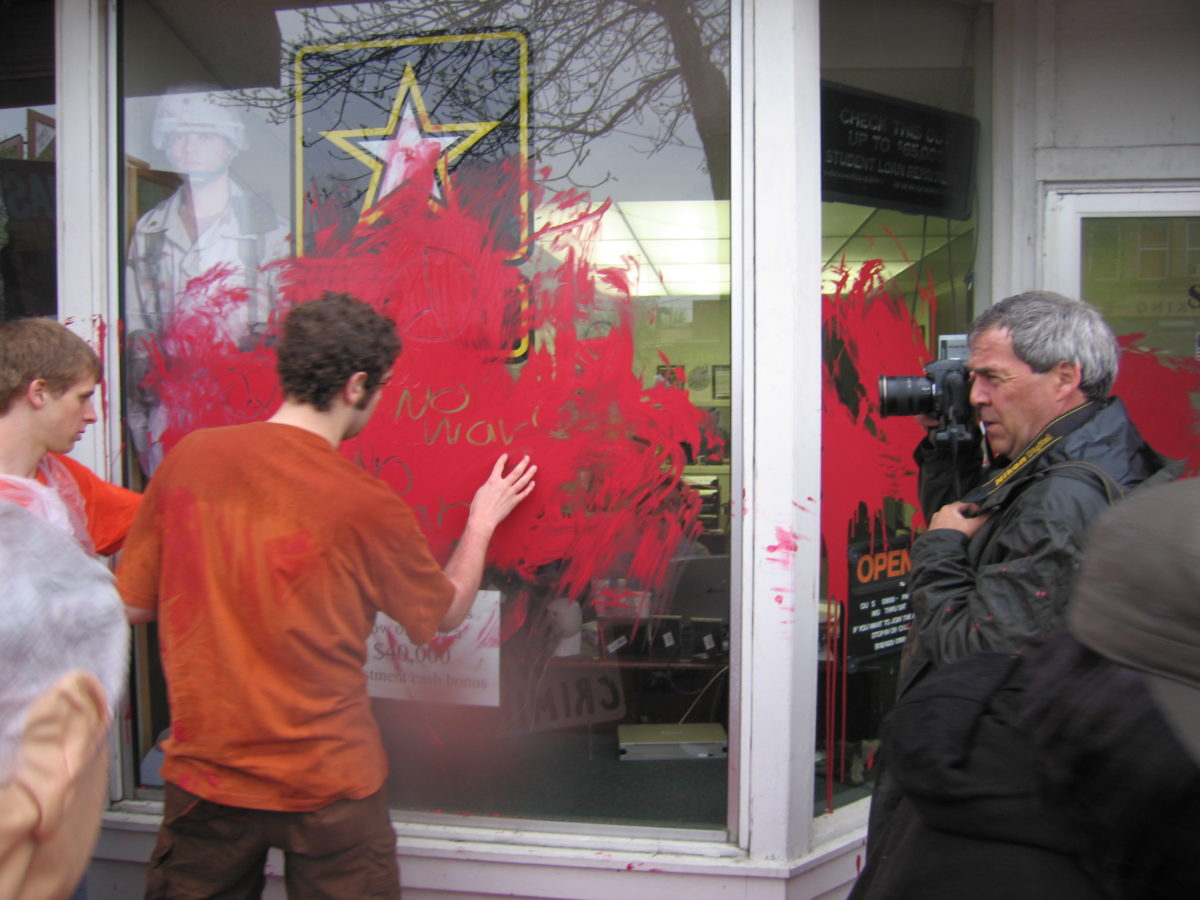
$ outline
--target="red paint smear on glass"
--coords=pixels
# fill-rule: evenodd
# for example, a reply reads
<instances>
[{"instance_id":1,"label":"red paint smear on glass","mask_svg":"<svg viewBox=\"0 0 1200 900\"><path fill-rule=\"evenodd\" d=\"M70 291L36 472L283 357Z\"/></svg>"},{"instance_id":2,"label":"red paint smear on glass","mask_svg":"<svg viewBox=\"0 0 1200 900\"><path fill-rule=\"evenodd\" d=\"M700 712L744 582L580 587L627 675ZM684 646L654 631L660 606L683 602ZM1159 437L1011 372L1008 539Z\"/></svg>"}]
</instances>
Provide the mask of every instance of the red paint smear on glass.
<instances>
[{"instance_id":1,"label":"red paint smear on glass","mask_svg":"<svg viewBox=\"0 0 1200 900\"><path fill-rule=\"evenodd\" d=\"M555 593L578 598L594 579L619 570L631 585L651 589L664 582L671 553L699 534L699 497L680 483L687 447L700 447L705 414L691 405L686 390L660 383L647 387L635 369L631 303L626 270L597 268L591 261L605 205L594 205L578 192L553 197L550 220L524 245L513 234L524 213L509 189L515 173L497 165L491 185L475 171L470 190L447 191L446 201L436 204L416 181L389 194L352 228L317 210L312 218L324 223L307 255L277 264L283 299L279 312L330 290L350 292L395 320L404 346L373 422L342 450L392 487L415 509L436 556L445 561L463 528L471 498L502 452L513 462L528 454L539 467L536 492L495 532L488 558L495 566L530 580L557 566ZM243 290L225 284L229 272L218 268L188 284L185 313L169 319L160 347L151 347L150 387L166 405L165 449L196 428L266 418L279 402L270 346L279 321L273 322L260 347L240 349L226 339L222 323L247 301ZM585 336L590 314L599 309L615 324L602 337ZM510 348L531 332L536 336L522 362L512 362ZM523 610L505 618L505 634L526 617Z\"/></svg>"},{"instance_id":2,"label":"red paint smear on glass","mask_svg":"<svg viewBox=\"0 0 1200 900\"><path fill-rule=\"evenodd\" d=\"M823 298L822 528L822 542L826 567L827 600L825 705L826 805L832 811L834 777L844 777L847 669L844 623L848 622L849 552L852 535L862 539L864 528L872 543L885 540L884 498L895 498L917 509L919 505L912 450L922 437L922 430L911 417L880 417L877 385L879 375L918 374L928 360L921 330L904 302L883 289L882 263L876 259L855 270L843 266L836 274L834 290ZM919 295L932 314L932 292L923 289ZM841 736L842 757L835 760L836 739Z\"/></svg>"},{"instance_id":3,"label":"red paint smear on glass","mask_svg":"<svg viewBox=\"0 0 1200 900\"><path fill-rule=\"evenodd\" d=\"M1186 460L1186 473L1193 476L1200 474L1200 410L1196 407L1200 398L1200 361L1171 355L1139 345L1144 335L1134 334L1117 338L1122 350L1119 373L1113 392L1122 398L1143 437L1159 452L1166 456Z\"/></svg>"},{"instance_id":4,"label":"red paint smear on glass","mask_svg":"<svg viewBox=\"0 0 1200 900\"><path fill-rule=\"evenodd\" d=\"M822 433L822 540L828 565L828 596L844 605L848 596L848 551L853 524L865 518L874 537L881 537L884 498L896 498L918 508L916 474L911 453L924 433L911 417L880 417L877 386L879 375L920 374L929 358L920 329L904 302L882 289L882 262L869 261L856 271L841 269L834 292L823 297L823 330L825 342Z\"/></svg>"},{"instance_id":5,"label":"red paint smear on glass","mask_svg":"<svg viewBox=\"0 0 1200 900\"><path fill-rule=\"evenodd\" d=\"M187 434L199 428L258 421L269 416L278 405L279 397L273 354L266 347L266 341L249 350L241 350L230 337L226 322L237 318L249 298L244 288L227 284L233 271L227 266L217 266L188 282L176 310L165 321L160 339L147 339L146 351L150 362L145 383L158 399L163 417L161 441L166 451Z\"/></svg>"}]
</instances>

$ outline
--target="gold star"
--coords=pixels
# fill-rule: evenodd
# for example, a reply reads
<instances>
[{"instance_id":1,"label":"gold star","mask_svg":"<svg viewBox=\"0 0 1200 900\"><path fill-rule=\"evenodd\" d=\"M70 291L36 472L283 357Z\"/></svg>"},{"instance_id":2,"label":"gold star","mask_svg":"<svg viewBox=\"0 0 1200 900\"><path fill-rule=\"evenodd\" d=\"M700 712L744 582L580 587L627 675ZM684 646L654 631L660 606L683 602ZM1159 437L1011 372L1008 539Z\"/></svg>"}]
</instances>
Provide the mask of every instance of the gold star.
<instances>
[{"instance_id":1,"label":"gold star","mask_svg":"<svg viewBox=\"0 0 1200 900\"><path fill-rule=\"evenodd\" d=\"M437 153L433 166L439 183L446 187L449 165L499 125L499 121L459 123L433 123L430 119L413 67L407 63L386 123L382 127L325 131L321 133L373 171L359 218L365 216L374 203L403 183L413 170L410 166L415 163L418 172L425 154Z\"/></svg>"}]
</instances>

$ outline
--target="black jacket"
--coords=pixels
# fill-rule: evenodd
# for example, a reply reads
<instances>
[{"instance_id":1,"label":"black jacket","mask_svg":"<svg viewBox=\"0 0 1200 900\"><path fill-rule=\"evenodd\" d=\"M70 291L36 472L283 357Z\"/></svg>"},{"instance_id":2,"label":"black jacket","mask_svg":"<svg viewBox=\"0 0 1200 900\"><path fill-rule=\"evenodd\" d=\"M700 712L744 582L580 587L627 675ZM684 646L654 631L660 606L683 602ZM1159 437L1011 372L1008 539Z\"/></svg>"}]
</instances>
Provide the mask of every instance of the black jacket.
<instances>
[{"instance_id":1,"label":"black jacket","mask_svg":"<svg viewBox=\"0 0 1200 900\"><path fill-rule=\"evenodd\" d=\"M1031 655L978 653L932 674L900 701L886 720L882 746L901 799L873 839L865 867L849 898L856 900L1078 900L1200 897L1200 814L1200 770L1174 738L1135 671L1102 659L1063 632Z\"/></svg>"},{"instance_id":2,"label":"black jacket","mask_svg":"<svg viewBox=\"0 0 1200 900\"><path fill-rule=\"evenodd\" d=\"M1127 491L1152 477L1168 479L1178 474L1182 466L1159 455L1142 439L1118 398L1106 399L1093 417L1061 439L1023 472L981 502L981 512L992 511L990 518L970 540L956 530L940 529L926 532L914 540L909 590L914 619L906 641L900 675L901 694L928 671L980 650L1015 651L1064 626L1066 605L1088 529L1094 518ZM928 517L944 504L962 498L965 492L990 474L976 463L962 467L957 485L949 461L926 440L917 449L922 503Z\"/></svg>"}]
</instances>

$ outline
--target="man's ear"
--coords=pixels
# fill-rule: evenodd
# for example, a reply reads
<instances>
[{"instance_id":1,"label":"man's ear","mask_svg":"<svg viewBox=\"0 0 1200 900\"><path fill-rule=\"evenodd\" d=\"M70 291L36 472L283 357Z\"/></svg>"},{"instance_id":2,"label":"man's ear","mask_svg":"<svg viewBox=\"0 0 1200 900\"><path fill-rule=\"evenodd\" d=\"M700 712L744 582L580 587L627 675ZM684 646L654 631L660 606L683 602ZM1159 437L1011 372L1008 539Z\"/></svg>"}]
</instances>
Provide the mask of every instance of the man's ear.
<instances>
[{"instance_id":1,"label":"man's ear","mask_svg":"<svg viewBox=\"0 0 1200 900\"><path fill-rule=\"evenodd\" d=\"M51 392L48 384L45 379L38 378L30 382L25 391L24 397L33 409L41 409L48 401L51 397Z\"/></svg>"},{"instance_id":2,"label":"man's ear","mask_svg":"<svg viewBox=\"0 0 1200 900\"><path fill-rule=\"evenodd\" d=\"M87 776L107 734L109 716L103 688L95 677L88 672L76 670L64 675L36 700L28 710L12 783L26 791L40 814L33 833L39 840L52 836L61 828L82 779Z\"/></svg>"},{"instance_id":3,"label":"man's ear","mask_svg":"<svg viewBox=\"0 0 1200 900\"><path fill-rule=\"evenodd\" d=\"M366 389L365 385L367 378L367 373L362 370L353 374L347 381L342 390L343 398L349 406L354 407L358 406L366 395Z\"/></svg>"},{"instance_id":4,"label":"man's ear","mask_svg":"<svg viewBox=\"0 0 1200 900\"><path fill-rule=\"evenodd\" d=\"M1065 397L1081 387L1082 371L1080 364L1063 360L1058 362L1052 370L1055 386L1060 397Z\"/></svg>"}]
</instances>

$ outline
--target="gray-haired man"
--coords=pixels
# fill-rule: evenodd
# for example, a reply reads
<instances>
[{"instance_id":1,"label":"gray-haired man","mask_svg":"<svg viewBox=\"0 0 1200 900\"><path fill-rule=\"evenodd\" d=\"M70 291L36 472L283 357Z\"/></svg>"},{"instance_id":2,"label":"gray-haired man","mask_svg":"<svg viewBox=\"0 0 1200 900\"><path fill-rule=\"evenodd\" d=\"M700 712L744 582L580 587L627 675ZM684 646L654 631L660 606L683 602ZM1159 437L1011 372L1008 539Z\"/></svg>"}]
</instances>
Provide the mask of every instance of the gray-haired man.
<instances>
[{"instance_id":1,"label":"gray-haired man","mask_svg":"<svg viewBox=\"0 0 1200 900\"><path fill-rule=\"evenodd\" d=\"M1118 347L1100 313L1088 303L1048 292L1029 292L1003 299L977 316L969 335L970 398L992 454L992 465L983 467L980 454L960 452L956 458L927 438L914 454L920 469L920 494L930 527L913 543L910 601L915 617L905 644L900 679L902 693L926 672L979 650L1012 651L1064 626L1067 601L1090 524L1099 513L1145 479L1170 480L1180 467L1156 453L1141 437L1119 399L1108 395L1117 375Z\"/></svg>"},{"instance_id":2,"label":"gray-haired man","mask_svg":"<svg viewBox=\"0 0 1200 900\"><path fill-rule=\"evenodd\" d=\"M909 600L914 616L902 651L898 693L905 696L926 675L977 651L1019 651L1065 626L1067 606L1090 525L1097 516L1132 488L1147 481L1171 480L1183 466L1158 455L1141 437L1119 398L1108 396L1117 374L1119 348L1099 312L1089 304L1049 292L1028 292L1003 299L976 317L969 334L970 400L988 443L992 464L984 466L980 452L927 438L915 449L921 501L930 527L913 542ZM879 754L869 827L869 852L878 853L878 838L901 797L884 754ZM938 422L922 415L917 420L931 428Z\"/></svg>"}]
</instances>

